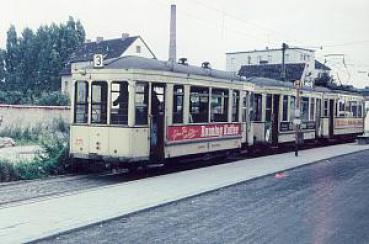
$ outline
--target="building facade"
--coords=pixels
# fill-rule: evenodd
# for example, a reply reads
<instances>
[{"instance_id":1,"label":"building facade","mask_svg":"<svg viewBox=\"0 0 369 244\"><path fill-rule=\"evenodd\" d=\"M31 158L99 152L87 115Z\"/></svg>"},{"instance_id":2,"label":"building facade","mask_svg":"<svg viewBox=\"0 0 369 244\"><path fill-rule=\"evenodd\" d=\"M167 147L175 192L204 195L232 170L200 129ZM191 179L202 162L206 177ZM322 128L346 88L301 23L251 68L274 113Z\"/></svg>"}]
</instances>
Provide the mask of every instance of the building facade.
<instances>
[{"instance_id":1,"label":"building facade","mask_svg":"<svg viewBox=\"0 0 369 244\"><path fill-rule=\"evenodd\" d=\"M236 72L246 76L261 76L279 80L283 79L282 74L282 64L283 54L282 49L273 49L265 48L267 49L239 52L232 52L226 53L226 71ZM284 56L286 74L285 79L292 81L298 79L304 81L307 86L312 86L315 80L321 76L321 73L329 74L330 69L326 66L315 59L315 51L313 50L301 48L287 48L285 51L285 58Z\"/></svg>"},{"instance_id":2,"label":"building facade","mask_svg":"<svg viewBox=\"0 0 369 244\"><path fill-rule=\"evenodd\" d=\"M102 54L105 60L114 59L125 56L136 56L148 58L156 58L155 54L152 51L141 36L133 36L131 37L124 32L120 38L105 40L101 37L97 37L96 41L92 42L88 40L78 49L71 55L68 61L65 65L65 67L61 73L61 91L65 94L69 95L70 93L71 76L72 70L80 69L88 65L92 64L94 54Z\"/></svg>"}]
</instances>

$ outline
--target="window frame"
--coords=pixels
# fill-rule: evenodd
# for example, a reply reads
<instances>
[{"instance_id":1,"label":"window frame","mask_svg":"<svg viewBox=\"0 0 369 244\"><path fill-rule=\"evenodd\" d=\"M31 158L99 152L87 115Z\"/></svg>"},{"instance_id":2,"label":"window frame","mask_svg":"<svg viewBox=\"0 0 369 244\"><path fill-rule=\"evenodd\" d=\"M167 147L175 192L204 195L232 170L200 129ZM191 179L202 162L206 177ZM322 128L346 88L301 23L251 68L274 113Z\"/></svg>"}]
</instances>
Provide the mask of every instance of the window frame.
<instances>
[{"instance_id":1,"label":"window frame","mask_svg":"<svg viewBox=\"0 0 369 244\"><path fill-rule=\"evenodd\" d=\"M184 122L184 105L185 107L184 101L185 103L184 98L185 91L184 85L174 85L173 88L173 94L172 119L172 123L175 124L183 124ZM178 106L177 102L178 102L177 98L180 97L181 97L181 111L177 111ZM175 120L176 116L180 115L180 122L176 121ZM176 91L181 89L183 91L179 92L178 91ZM178 88L177 90L175 89Z\"/></svg>"},{"instance_id":2,"label":"window frame","mask_svg":"<svg viewBox=\"0 0 369 244\"><path fill-rule=\"evenodd\" d=\"M108 83L107 81L100 80L96 80L91 82L91 93L90 104L91 108L90 115L90 123L93 124L107 125L108 121L108 94L109 90ZM100 105L101 106L100 111L101 109L100 116L100 121L96 122L97 121L93 121L93 114L94 110L93 108L94 106L98 106ZM98 83L101 88L100 101L101 102L95 102L94 99L94 86L97 86ZM105 96L105 102L102 100L104 100L103 93L104 91L103 86L105 86L106 95ZM106 118L102 119L102 117L104 113ZM105 107L105 113L104 111L103 107L104 109Z\"/></svg>"},{"instance_id":3,"label":"window frame","mask_svg":"<svg viewBox=\"0 0 369 244\"><path fill-rule=\"evenodd\" d=\"M210 91L209 87L197 86L191 86L190 89L190 93L189 110L189 115L191 119L189 120L189 124L200 124L209 123L209 118L210 110L209 112L210 105L209 107L210 101ZM205 112L200 112L201 108L201 99L205 99L203 98L207 98L206 106L202 106L207 109L206 115ZM198 104L197 106L193 106L192 99L194 97L198 97ZM196 92L198 93L193 92L193 89L198 89L203 91L207 91L207 93L202 93ZM198 121L195 122L194 117L197 117L193 115L198 115L198 118L204 118L204 120ZM198 107L199 112L198 113L194 113L192 109L196 107Z\"/></svg>"},{"instance_id":4,"label":"window frame","mask_svg":"<svg viewBox=\"0 0 369 244\"><path fill-rule=\"evenodd\" d=\"M142 81L137 81L135 82L134 97L134 110L135 126L148 126L149 124L149 118L148 120L149 114L149 107L150 87L148 82ZM145 118L142 123L137 123L138 113L137 109L138 107L142 107L144 111L142 112L146 112ZM143 95L143 103L139 105L138 105L137 101L138 95ZM137 87L142 85L144 88L143 92L137 90ZM146 105L145 103L146 100ZM145 110L146 107L146 111Z\"/></svg>"},{"instance_id":5,"label":"window frame","mask_svg":"<svg viewBox=\"0 0 369 244\"><path fill-rule=\"evenodd\" d=\"M87 124L89 120L89 85L88 81L80 80L78 81L76 81L74 85L74 104L73 119L73 123L78 124ZM79 102L79 99L77 98L79 89L77 89L77 87L79 83L84 83L85 85L85 95L84 100L83 102ZM85 118L84 122L77 122L77 106L84 106L84 111L85 109L84 115L85 113Z\"/></svg>"},{"instance_id":6,"label":"window frame","mask_svg":"<svg viewBox=\"0 0 369 244\"><path fill-rule=\"evenodd\" d=\"M211 123L223 123L228 122L229 104L230 101L229 96L230 93L228 89L215 88L211 88L211 94L210 113L210 119ZM222 109L222 113L214 113L213 111L214 105L213 100L214 98L219 99L220 97L221 101L220 106ZM218 115L217 119L214 119L217 117L214 115ZM218 106L218 103L214 104Z\"/></svg>"},{"instance_id":7,"label":"window frame","mask_svg":"<svg viewBox=\"0 0 369 244\"><path fill-rule=\"evenodd\" d=\"M129 99L130 101L129 95L130 97L129 90L129 82L124 80L114 80L116 81L112 81L110 85L110 115L110 124L116 126L128 126L129 116ZM126 107L122 108L118 108L118 115L119 113L119 109L126 110L126 115L123 114L122 116L126 116L127 117L126 122L120 122L122 123L114 122L113 117L113 110L116 108L113 108L114 104L112 104L116 101L113 101L113 94L116 93L120 94L121 93L120 89L119 91L115 91L113 88L114 83L115 84L120 84L118 85L125 84L126 86L127 96L127 100L120 103L126 103ZM119 94L117 98L118 99L119 98Z\"/></svg>"}]
</instances>

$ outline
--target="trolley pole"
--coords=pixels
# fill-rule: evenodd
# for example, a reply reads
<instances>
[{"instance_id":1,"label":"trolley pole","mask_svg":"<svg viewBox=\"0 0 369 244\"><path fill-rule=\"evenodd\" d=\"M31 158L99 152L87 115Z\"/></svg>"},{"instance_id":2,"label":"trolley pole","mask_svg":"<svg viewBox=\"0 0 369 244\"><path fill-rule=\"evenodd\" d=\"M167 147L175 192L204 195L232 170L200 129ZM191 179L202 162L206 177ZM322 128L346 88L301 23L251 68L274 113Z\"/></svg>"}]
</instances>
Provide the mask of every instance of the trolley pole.
<instances>
[{"instance_id":1,"label":"trolley pole","mask_svg":"<svg viewBox=\"0 0 369 244\"><path fill-rule=\"evenodd\" d=\"M295 111L295 118L293 122L294 123L295 135L295 156L298 157L299 144L300 136L300 127L301 123L300 112L300 93L301 81L298 80L294 82L294 83L296 91Z\"/></svg>"}]
</instances>

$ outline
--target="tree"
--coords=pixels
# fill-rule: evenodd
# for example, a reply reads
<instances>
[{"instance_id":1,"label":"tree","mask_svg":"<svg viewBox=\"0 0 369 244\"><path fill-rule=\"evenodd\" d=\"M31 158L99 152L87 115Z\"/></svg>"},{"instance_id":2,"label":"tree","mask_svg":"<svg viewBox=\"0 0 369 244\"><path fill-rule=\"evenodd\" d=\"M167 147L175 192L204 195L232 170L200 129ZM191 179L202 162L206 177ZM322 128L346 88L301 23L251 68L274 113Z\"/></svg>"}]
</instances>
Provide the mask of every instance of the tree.
<instances>
[{"instance_id":1,"label":"tree","mask_svg":"<svg viewBox=\"0 0 369 244\"><path fill-rule=\"evenodd\" d=\"M5 55L5 50L0 49L0 82L2 85L5 81L5 57L6 53Z\"/></svg>"},{"instance_id":2,"label":"tree","mask_svg":"<svg viewBox=\"0 0 369 244\"><path fill-rule=\"evenodd\" d=\"M18 72L18 64L20 63L19 50L17 35L16 30L14 25L12 25L7 32L6 53L5 57L5 61L6 75L5 73L6 87L8 89L13 90L17 88Z\"/></svg>"},{"instance_id":3,"label":"tree","mask_svg":"<svg viewBox=\"0 0 369 244\"><path fill-rule=\"evenodd\" d=\"M80 21L75 21L73 17L69 17L67 23L46 25L40 26L35 33L29 28L25 28L19 38L15 28L12 24L7 33L6 52L0 52L0 81L4 75L6 81L4 86L6 90L21 92L25 96L30 97L33 102L33 96L40 96L44 93L49 93L60 89L60 78L59 74L69 57L85 40L85 31Z\"/></svg>"}]
</instances>

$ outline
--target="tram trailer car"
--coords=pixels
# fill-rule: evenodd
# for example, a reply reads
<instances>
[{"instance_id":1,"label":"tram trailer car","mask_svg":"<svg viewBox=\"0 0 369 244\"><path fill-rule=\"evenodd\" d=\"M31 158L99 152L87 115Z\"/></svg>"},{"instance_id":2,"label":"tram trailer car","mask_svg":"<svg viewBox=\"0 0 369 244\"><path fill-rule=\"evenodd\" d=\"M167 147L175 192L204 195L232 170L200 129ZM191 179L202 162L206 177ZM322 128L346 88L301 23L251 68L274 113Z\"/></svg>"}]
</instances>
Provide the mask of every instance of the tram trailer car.
<instances>
[{"instance_id":1,"label":"tram trailer car","mask_svg":"<svg viewBox=\"0 0 369 244\"><path fill-rule=\"evenodd\" d=\"M135 162L149 162L155 163L192 155L206 155L218 152L227 152L262 145L275 145L294 142L293 125L296 97L296 90L292 84L264 78L254 78L246 79L232 73L211 69L205 63L201 68L182 63L178 64L137 57L122 57L114 60L107 60L102 68L87 67L83 69L73 71L73 86L71 107L70 154L72 158L132 165L139 165ZM326 88L317 89L301 89L302 132L305 139L332 139L337 136L352 136L363 133L363 97L357 94L330 90Z\"/></svg>"}]
</instances>

